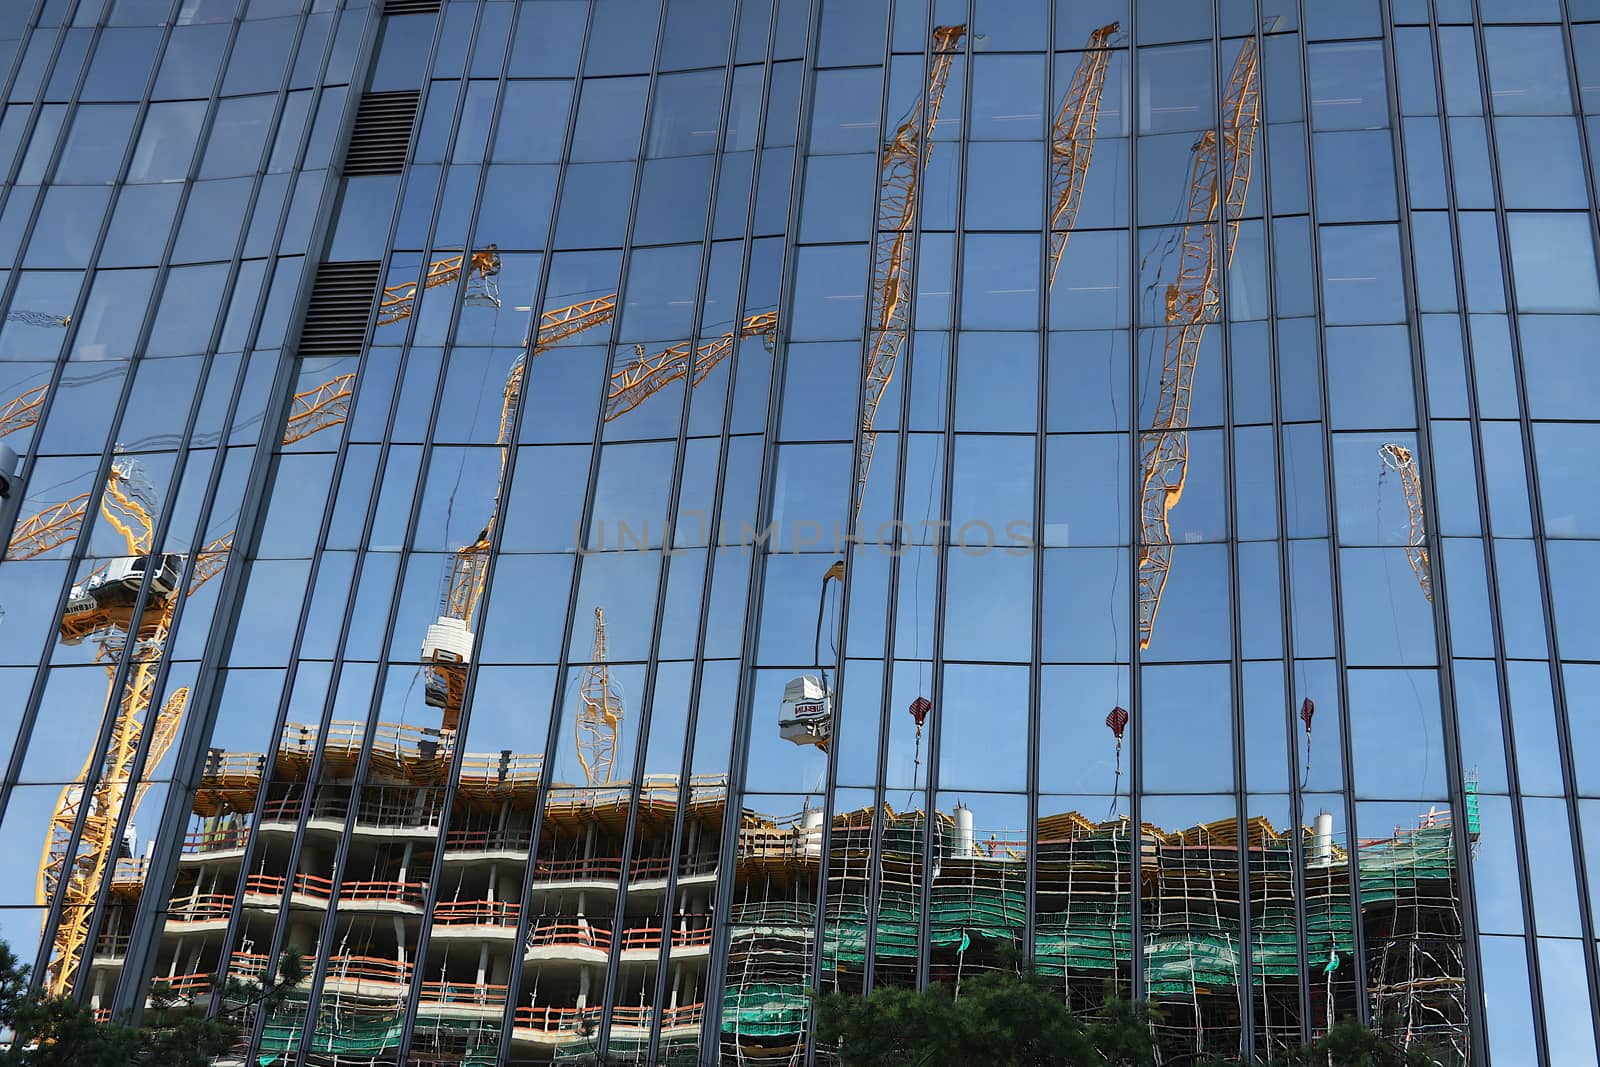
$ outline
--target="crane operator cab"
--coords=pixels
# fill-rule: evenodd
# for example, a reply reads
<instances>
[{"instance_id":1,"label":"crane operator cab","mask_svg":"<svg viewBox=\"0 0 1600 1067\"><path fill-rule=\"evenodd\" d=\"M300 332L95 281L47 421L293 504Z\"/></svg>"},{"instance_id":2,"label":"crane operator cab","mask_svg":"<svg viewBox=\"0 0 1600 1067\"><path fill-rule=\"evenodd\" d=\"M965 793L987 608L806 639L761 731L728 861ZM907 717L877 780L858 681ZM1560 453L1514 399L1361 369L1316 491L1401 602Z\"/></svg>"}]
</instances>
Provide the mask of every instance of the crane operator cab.
<instances>
[{"instance_id":1,"label":"crane operator cab","mask_svg":"<svg viewBox=\"0 0 1600 1067\"><path fill-rule=\"evenodd\" d=\"M116 558L71 588L63 615L63 625L76 619L109 609L131 609L135 603L146 572L150 571L150 598L147 602L146 611L159 602L170 600L177 592L181 578L183 556L175 553L155 553L133 557ZM78 632L66 637L64 630L63 641L68 644L78 644L84 636Z\"/></svg>"},{"instance_id":2,"label":"crane operator cab","mask_svg":"<svg viewBox=\"0 0 1600 1067\"><path fill-rule=\"evenodd\" d=\"M424 663L466 667L471 661L475 640L474 635L463 620L448 616L440 616L437 622L427 627L421 650L421 657ZM443 708L447 706L448 681L442 672L430 669L425 676L425 703L430 706Z\"/></svg>"},{"instance_id":3,"label":"crane operator cab","mask_svg":"<svg viewBox=\"0 0 1600 1067\"><path fill-rule=\"evenodd\" d=\"M128 607L134 603L147 570L151 572L151 597L162 600L169 599L177 590L181 574L182 556L175 553L155 553L141 556L117 558L73 588L69 596L68 611L81 602L86 605L79 610L93 610L116 607Z\"/></svg>"},{"instance_id":4,"label":"crane operator cab","mask_svg":"<svg viewBox=\"0 0 1600 1067\"><path fill-rule=\"evenodd\" d=\"M826 751L831 732L832 693L822 680L813 676L802 676L790 680L786 685L780 714L779 733L781 738L799 745L814 745Z\"/></svg>"}]
</instances>

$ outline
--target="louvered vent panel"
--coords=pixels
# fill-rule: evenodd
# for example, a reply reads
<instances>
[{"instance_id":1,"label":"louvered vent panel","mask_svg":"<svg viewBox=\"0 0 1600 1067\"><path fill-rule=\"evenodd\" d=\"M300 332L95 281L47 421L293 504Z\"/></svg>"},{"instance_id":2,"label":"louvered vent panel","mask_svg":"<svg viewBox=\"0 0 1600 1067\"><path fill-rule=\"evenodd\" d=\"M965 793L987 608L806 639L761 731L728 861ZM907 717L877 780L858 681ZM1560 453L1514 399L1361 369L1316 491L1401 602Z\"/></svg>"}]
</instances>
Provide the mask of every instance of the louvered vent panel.
<instances>
[{"instance_id":1,"label":"louvered vent panel","mask_svg":"<svg viewBox=\"0 0 1600 1067\"><path fill-rule=\"evenodd\" d=\"M384 8L384 14L389 15L437 13L441 7L441 0L388 0Z\"/></svg>"},{"instance_id":2,"label":"louvered vent panel","mask_svg":"<svg viewBox=\"0 0 1600 1067\"><path fill-rule=\"evenodd\" d=\"M299 355L304 357L356 356L360 354L367 326L378 288L380 265L377 261L324 263L318 269L299 346Z\"/></svg>"},{"instance_id":3,"label":"louvered vent panel","mask_svg":"<svg viewBox=\"0 0 1600 1067\"><path fill-rule=\"evenodd\" d=\"M361 99L345 162L344 173L349 176L399 174L404 164L418 107L419 91L367 93Z\"/></svg>"}]
</instances>

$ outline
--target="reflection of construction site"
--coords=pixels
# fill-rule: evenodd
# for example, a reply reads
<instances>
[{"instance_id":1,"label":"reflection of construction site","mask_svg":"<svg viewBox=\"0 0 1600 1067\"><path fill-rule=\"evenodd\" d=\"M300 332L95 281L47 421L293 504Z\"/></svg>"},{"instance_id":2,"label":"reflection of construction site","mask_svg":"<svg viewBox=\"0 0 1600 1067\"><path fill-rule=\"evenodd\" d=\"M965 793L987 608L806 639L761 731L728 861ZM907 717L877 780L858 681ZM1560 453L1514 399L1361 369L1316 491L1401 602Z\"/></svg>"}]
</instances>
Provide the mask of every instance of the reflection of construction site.
<instances>
[{"instance_id":1,"label":"reflection of construction site","mask_svg":"<svg viewBox=\"0 0 1600 1067\"><path fill-rule=\"evenodd\" d=\"M1160 1028L1209 1052L1238 1047L1247 957L1258 1047L1279 1048L1354 1012L1362 994L1375 1014L1399 1016L1409 1040L1465 1055L1465 1012L1456 850L1450 816L1433 813L1383 839L1358 843L1358 892L1367 973L1358 976L1350 852L1323 814L1296 835L1255 817L1170 830L1066 811L1040 816L1032 834L977 825L982 804L935 813L866 808L834 815L823 864L824 814L814 808L786 818L742 811L729 900L715 900L727 799L726 780L663 777L595 786L544 781L540 755L464 753L447 826L439 815L453 757L450 732L334 723L326 730L290 724L273 754L210 752L203 773L161 943L155 980L205 997L220 969L247 981L260 978L276 915L286 908L289 945L329 956L316 1020L294 999L264 1022L262 1056L293 1050L309 1027L313 1058L360 1064L394 1056L408 1011L415 1011L414 1056L455 1063L495 1063L513 971L519 972L511 1042L518 1058L557 1062L594 1052L609 970L614 986L608 1049L613 1062L639 1062L655 1028L661 1063L697 1063L717 923L728 925L727 987L720 995L723 1063L800 1063L809 1011L819 877L828 879L820 962L824 989L860 990L870 954L878 984L910 984L925 953L931 980L950 985L1026 954L1029 854L1037 871L1031 956L1074 1006L1091 1011L1109 981L1130 988L1137 892L1145 991L1164 1008ZM143 890L143 871L128 861L118 870L116 903L89 965L97 987L120 970L124 925ZM435 850L444 861L424 957L416 958ZM318 929L336 908L335 943L320 946ZM366 740L367 786L351 787ZM341 838L349 848L342 882L333 879ZM625 843L630 807L636 812L632 849ZM297 858L290 847L298 825L305 827ZM668 985L656 986L663 954ZM320 750L321 776L307 775Z\"/></svg>"}]
</instances>

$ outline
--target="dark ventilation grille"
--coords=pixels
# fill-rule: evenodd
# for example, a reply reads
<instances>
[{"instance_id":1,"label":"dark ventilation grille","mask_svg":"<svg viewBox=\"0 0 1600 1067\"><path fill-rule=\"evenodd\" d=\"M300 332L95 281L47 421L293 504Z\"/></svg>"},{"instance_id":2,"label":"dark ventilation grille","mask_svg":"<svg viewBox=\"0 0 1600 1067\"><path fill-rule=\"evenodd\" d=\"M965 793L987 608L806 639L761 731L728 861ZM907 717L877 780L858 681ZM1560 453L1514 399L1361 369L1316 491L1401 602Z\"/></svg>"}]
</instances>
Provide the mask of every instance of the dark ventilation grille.
<instances>
[{"instance_id":1,"label":"dark ventilation grille","mask_svg":"<svg viewBox=\"0 0 1600 1067\"><path fill-rule=\"evenodd\" d=\"M399 174L404 164L418 107L419 92L410 91L367 93L361 99L345 162L344 173L350 176Z\"/></svg>"},{"instance_id":2,"label":"dark ventilation grille","mask_svg":"<svg viewBox=\"0 0 1600 1067\"><path fill-rule=\"evenodd\" d=\"M318 269L298 350L301 357L357 356L361 352L367 324L378 287L380 264L376 261L324 263Z\"/></svg>"},{"instance_id":3,"label":"dark ventilation grille","mask_svg":"<svg viewBox=\"0 0 1600 1067\"><path fill-rule=\"evenodd\" d=\"M441 0L388 0L384 8L385 15L422 14L437 13L441 7Z\"/></svg>"}]
</instances>

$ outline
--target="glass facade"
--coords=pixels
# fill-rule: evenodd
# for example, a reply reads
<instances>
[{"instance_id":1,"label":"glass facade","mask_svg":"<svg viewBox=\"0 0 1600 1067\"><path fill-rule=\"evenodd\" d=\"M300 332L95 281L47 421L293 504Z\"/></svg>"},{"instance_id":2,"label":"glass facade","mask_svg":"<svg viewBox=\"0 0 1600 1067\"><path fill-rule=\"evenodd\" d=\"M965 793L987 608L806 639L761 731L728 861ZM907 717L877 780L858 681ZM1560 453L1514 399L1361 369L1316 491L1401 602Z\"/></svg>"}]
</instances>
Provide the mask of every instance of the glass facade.
<instances>
[{"instance_id":1,"label":"glass facade","mask_svg":"<svg viewBox=\"0 0 1600 1067\"><path fill-rule=\"evenodd\" d=\"M1274 1055L1343 1019L1392 1017L1441 1063L1595 1065L1600 839L1600 306L1594 201L1600 153L1600 2L1581 0L13 0L0 10L0 440L20 456L0 510L0 854L0 933L47 988L132 1018L157 984L215 1012L217 975L258 983L282 951L304 953L309 979L279 1006L246 1011L239 1063L828 1063L812 1032L813 992L945 983L1029 961L1084 1012L1112 991L1158 1001L1161 1039L1192 1053Z\"/></svg>"}]
</instances>

